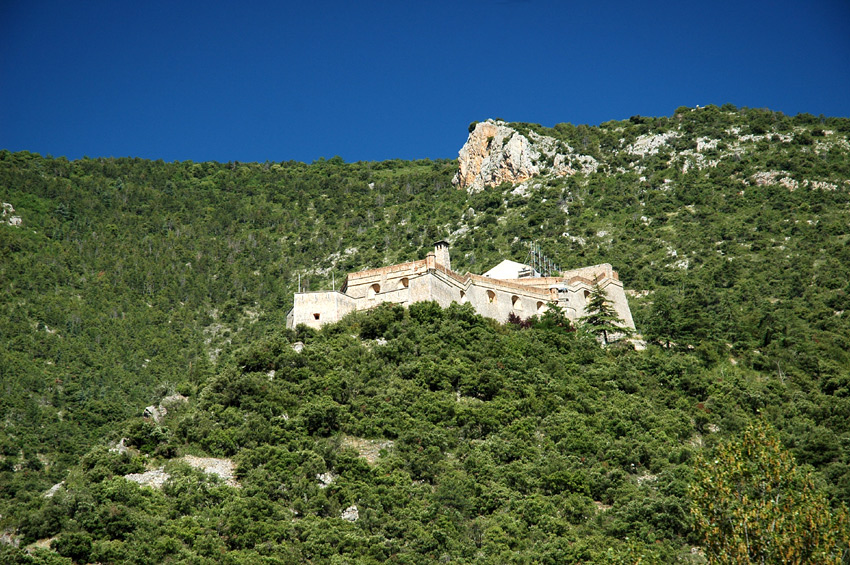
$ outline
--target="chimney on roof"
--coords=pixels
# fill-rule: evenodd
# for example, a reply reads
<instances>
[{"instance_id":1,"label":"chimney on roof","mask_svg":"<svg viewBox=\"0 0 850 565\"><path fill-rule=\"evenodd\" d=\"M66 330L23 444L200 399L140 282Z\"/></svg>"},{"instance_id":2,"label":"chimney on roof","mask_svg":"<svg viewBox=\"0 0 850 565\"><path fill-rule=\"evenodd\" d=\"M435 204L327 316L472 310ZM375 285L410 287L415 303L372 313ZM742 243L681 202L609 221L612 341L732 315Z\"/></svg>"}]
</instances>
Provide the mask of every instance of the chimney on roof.
<instances>
[{"instance_id":1,"label":"chimney on roof","mask_svg":"<svg viewBox=\"0 0 850 565\"><path fill-rule=\"evenodd\" d=\"M434 244L436 263L442 266L447 270L451 270L449 250L449 243L443 239Z\"/></svg>"}]
</instances>

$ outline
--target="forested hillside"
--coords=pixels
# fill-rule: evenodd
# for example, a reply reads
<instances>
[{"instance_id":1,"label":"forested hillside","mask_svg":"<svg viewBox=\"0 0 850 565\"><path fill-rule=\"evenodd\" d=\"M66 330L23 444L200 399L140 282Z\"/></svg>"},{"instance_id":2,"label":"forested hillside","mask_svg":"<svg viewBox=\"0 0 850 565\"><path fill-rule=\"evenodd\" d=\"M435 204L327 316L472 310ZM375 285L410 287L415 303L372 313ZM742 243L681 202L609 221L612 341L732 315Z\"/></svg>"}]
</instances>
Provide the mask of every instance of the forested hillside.
<instances>
[{"instance_id":1,"label":"forested hillside","mask_svg":"<svg viewBox=\"0 0 850 565\"><path fill-rule=\"evenodd\" d=\"M519 133L551 136L569 152L594 158L596 170L561 176L546 171L520 185L505 184L469 194L452 186L456 161L202 163L103 158L74 160L0 151L0 199L5 205L0 230L0 415L0 528L13 545L0 545L0 560L30 562L372 562L704 562L707 549L691 515L701 456L742 437L755 421L770 427L810 481L815 503L838 520L850 492L850 120L713 106L592 126L511 124ZM604 348L581 328L567 328L551 317L531 324L499 326L458 305L444 311L430 304L360 314L319 332L283 329L295 288L328 289L349 271L421 258L441 237L451 242L453 269L481 273L505 257L522 262L531 239L565 269L608 261L618 270L647 350L634 352L625 342ZM230 485L185 464L185 456L228 458L237 467ZM179 393L189 400L159 421L141 416L144 408ZM139 485L120 476L162 468L170 478L160 489ZM23 548L48 537L58 552Z\"/></svg>"}]
</instances>

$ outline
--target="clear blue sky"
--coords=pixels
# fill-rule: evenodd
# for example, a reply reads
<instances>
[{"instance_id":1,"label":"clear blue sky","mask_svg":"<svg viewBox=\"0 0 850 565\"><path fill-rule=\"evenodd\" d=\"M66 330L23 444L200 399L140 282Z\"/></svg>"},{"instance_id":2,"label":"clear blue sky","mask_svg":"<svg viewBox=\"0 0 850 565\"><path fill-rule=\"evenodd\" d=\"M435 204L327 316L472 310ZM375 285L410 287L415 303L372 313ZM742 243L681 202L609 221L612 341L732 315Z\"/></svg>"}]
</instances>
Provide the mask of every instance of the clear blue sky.
<instances>
[{"instance_id":1,"label":"clear blue sky","mask_svg":"<svg viewBox=\"0 0 850 565\"><path fill-rule=\"evenodd\" d=\"M850 4L847 0L672 2L585 2L529 0L237 2L0 0L0 148L69 157L132 156L167 160L307 161L338 155L347 161L454 157L466 138L468 122L493 117L552 125L561 122L594 124L635 115L671 115L678 106L732 103L739 106L764 107L783 112L850 117Z\"/></svg>"}]
</instances>

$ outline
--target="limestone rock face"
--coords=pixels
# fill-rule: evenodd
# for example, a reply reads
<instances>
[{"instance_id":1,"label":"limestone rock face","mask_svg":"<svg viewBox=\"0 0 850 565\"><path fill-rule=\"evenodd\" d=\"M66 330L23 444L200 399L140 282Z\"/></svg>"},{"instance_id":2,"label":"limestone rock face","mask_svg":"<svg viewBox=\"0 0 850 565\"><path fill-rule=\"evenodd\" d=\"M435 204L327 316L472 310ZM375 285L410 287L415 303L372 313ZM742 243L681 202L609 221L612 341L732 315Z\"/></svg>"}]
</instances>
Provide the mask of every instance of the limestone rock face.
<instances>
[{"instance_id":1,"label":"limestone rock face","mask_svg":"<svg viewBox=\"0 0 850 565\"><path fill-rule=\"evenodd\" d=\"M502 121L489 120L476 124L459 153L459 168L453 180L453 184L472 193L507 182L514 184L521 183L535 176L548 173L558 176L572 175L581 172L586 174L596 170L598 163L590 156L576 154L571 147L551 137L532 132L527 137Z\"/></svg>"},{"instance_id":2,"label":"limestone rock face","mask_svg":"<svg viewBox=\"0 0 850 565\"><path fill-rule=\"evenodd\" d=\"M143 417L148 419L152 419L156 423L160 422L167 412L167 410L164 410L159 407L152 405L145 407L143 413Z\"/></svg>"},{"instance_id":3,"label":"limestone rock face","mask_svg":"<svg viewBox=\"0 0 850 565\"><path fill-rule=\"evenodd\" d=\"M459 153L459 169L452 183L470 192L478 192L486 186L495 186L504 182L519 183L541 173L536 163L541 155L531 144L527 138L500 121L488 120L477 124Z\"/></svg>"},{"instance_id":4,"label":"limestone rock face","mask_svg":"<svg viewBox=\"0 0 850 565\"><path fill-rule=\"evenodd\" d=\"M341 512L341 516L340 517L344 520L352 522L356 522L359 518L359 513L358 509L356 505L352 505L347 508Z\"/></svg>"}]
</instances>

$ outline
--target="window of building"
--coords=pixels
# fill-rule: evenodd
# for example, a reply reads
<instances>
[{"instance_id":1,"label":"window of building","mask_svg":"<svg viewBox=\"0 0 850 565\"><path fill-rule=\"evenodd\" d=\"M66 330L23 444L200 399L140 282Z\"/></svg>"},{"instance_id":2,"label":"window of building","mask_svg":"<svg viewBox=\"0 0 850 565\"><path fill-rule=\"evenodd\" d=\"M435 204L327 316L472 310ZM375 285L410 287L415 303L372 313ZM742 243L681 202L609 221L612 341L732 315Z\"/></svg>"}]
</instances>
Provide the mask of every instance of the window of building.
<instances>
[{"instance_id":1,"label":"window of building","mask_svg":"<svg viewBox=\"0 0 850 565\"><path fill-rule=\"evenodd\" d=\"M313 315L315 320L319 320L320 318L320 313L314 313Z\"/></svg>"},{"instance_id":2,"label":"window of building","mask_svg":"<svg viewBox=\"0 0 850 565\"><path fill-rule=\"evenodd\" d=\"M398 289L405 289L409 287L409 279L406 277L400 280L398 285Z\"/></svg>"},{"instance_id":3,"label":"window of building","mask_svg":"<svg viewBox=\"0 0 850 565\"><path fill-rule=\"evenodd\" d=\"M522 310L522 303L520 297L516 295L512 295L512 305L513 309L518 310Z\"/></svg>"},{"instance_id":4,"label":"window of building","mask_svg":"<svg viewBox=\"0 0 850 565\"><path fill-rule=\"evenodd\" d=\"M487 295L489 303L495 303L496 301L496 293L491 290L487 290Z\"/></svg>"}]
</instances>

